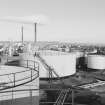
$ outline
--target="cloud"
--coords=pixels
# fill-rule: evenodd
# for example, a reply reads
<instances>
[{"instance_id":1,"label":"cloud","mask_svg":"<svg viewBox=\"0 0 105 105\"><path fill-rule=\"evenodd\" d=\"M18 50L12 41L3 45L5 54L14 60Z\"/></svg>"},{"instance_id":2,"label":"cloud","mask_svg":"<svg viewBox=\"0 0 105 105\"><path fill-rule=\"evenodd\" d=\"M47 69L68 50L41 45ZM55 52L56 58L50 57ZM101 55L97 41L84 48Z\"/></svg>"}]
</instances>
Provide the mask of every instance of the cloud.
<instances>
[{"instance_id":1,"label":"cloud","mask_svg":"<svg viewBox=\"0 0 105 105\"><path fill-rule=\"evenodd\" d=\"M47 16L43 15L34 15L32 16L28 16L18 17L12 16L2 17L1 16L0 21L3 21L14 22L18 23L31 24L37 23L41 25L44 25L49 23L49 20Z\"/></svg>"}]
</instances>

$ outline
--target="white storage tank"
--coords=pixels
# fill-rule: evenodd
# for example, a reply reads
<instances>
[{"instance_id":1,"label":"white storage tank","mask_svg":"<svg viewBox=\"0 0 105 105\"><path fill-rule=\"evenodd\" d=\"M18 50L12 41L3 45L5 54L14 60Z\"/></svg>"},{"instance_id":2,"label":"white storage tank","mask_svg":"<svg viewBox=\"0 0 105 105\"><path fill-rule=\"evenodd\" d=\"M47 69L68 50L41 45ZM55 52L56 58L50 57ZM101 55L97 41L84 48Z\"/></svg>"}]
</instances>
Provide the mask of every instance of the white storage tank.
<instances>
[{"instance_id":1,"label":"white storage tank","mask_svg":"<svg viewBox=\"0 0 105 105\"><path fill-rule=\"evenodd\" d=\"M64 77L72 75L76 73L76 54L72 53L68 53L56 51L47 51L40 53L41 56L50 67L54 68L55 72L61 77ZM40 61L40 70L39 74L41 78L46 78L50 75L47 74L49 74L48 70L47 70L44 68L42 63Z\"/></svg>"},{"instance_id":2,"label":"white storage tank","mask_svg":"<svg viewBox=\"0 0 105 105\"><path fill-rule=\"evenodd\" d=\"M0 89L3 89L5 87L11 86L10 87L14 85L14 73L15 75L15 86L17 87L15 87L6 89L1 92L3 93L0 93L0 101L7 100L11 100L12 98L11 94L13 95L13 98L14 100L17 99L25 97L29 98L30 96L30 91L22 91L20 90L35 89L39 89L39 79L37 78L34 80L30 82L29 81L31 80L31 76L30 74L31 70L29 70L29 68L20 67L12 66L1 65L0 68ZM32 92L32 96L39 96L39 91L37 90ZM34 76L35 73L37 76L37 72L36 71L32 72ZM23 83L27 84L25 85L16 86L17 85L21 84ZM13 94L12 93L11 89L12 91L12 89L14 90ZM9 92L4 92L7 91ZM30 78L27 78L28 77Z\"/></svg>"},{"instance_id":3,"label":"white storage tank","mask_svg":"<svg viewBox=\"0 0 105 105\"><path fill-rule=\"evenodd\" d=\"M74 53L68 53L56 51L46 50L38 52L40 53L40 55L45 62L51 67L54 68L54 69L56 72L60 77L64 77L72 75L76 73L76 54ZM49 77L48 73L49 74L48 70L46 70L43 64L38 58L33 56L33 54L29 54L25 53L27 54L21 54L21 58L27 60L34 60L38 62L39 62L39 74L40 78L47 78ZM21 63L22 65L25 64L22 60Z\"/></svg>"},{"instance_id":4,"label":"white storage tank","mask_svg":"<svg viewBox=\"0 0 105 105\"><path fill-rule=\"evenodd\" d=\"M28 61L28 66L33 67L34 67L34 62L32 61L35 61L35 58L33 53L29 52L30 53L23 53L19 54L20 56L20 66L27 67L27 59Z\"/></svg>"},{"instance_id":5,"label":"white storage tank","mask_svg":"<svg viewBox=\"0 0 105 105\"><path fill-rule=\"evenodd\" d=\"M101 70L105 69L105 56L103 55L88 55L87 58L87 67L91 69L97 69Z\"/></svg>"}]
</instances>

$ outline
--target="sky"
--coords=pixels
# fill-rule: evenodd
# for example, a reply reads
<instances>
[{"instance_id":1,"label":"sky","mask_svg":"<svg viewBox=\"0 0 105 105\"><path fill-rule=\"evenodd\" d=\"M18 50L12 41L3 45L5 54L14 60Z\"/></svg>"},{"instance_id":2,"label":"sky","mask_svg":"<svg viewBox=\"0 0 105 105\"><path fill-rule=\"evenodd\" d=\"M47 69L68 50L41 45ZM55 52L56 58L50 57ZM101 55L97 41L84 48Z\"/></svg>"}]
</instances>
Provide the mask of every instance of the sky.
<instances>
[{"instance_id":1,"label":"sky","mask_svg":"<svg viewBox=\"0 0 105 105\"><path fill-rule=\"evenodd\" d=\"M39 15L43 17L43 16L46 17L47 21L43 24L38 24L37 27L37 40L40 41L58 41L83 43L95 43L105 44L105 0L0 0L0 18L4 17L13 16L18 17L35 16ZM21 40L21 27L23 24L24 30L24 40L31 41L35 40L34 39L34 25L32 24L26 24L13 22L5 21L7 22L1 21L0 22L0 40L10 40L17 41Z\"/></svg>"}]
</instances>

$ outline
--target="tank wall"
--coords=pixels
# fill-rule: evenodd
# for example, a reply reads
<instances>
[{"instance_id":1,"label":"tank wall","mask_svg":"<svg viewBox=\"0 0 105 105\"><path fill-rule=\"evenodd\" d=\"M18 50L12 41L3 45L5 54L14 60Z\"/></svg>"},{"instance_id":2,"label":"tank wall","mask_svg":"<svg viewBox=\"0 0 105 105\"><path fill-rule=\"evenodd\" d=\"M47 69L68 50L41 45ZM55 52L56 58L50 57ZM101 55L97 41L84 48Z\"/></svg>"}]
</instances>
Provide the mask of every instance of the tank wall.
<instances>
[{"instance_id":1,"label":"tank wall","mask_svg":"<svg viewBox=\"0 0 105 105\"><path fill-rule=\"evenodd\" d=\"M30 53L23 53L21 54L20 55L20 59L21 57L20 62L20 66L27 67L27 61L25 60L30 60L28 63L28 64L30 67L35 65L34 64L34 63L30 61L35 61L35 57Z\"/></svg>"},{"instance_id":2,"label":"tank wall","mask_svg":"<svg viewBox=\"0 0 105 105\"><path fill-rule=\"evenodd\" d=\"M3 94L2 92L0 95L0 101L3 100L1 101L6 100L11 100L13 98L14 99L26 97L30 97L30 90L31 89L39 89L39 79L38 78L32 82L25 84L27 85L22 85L14 88L12 89L7 89L6 91L10 91L10 92L6 92L5 93L5 89ZM39 96L39 91L37 90L36 91L32 91L32 96ZM29 91L18 91L21 90L25 90L25 89L29 90ZM18 90L16 93L15 90ZM12 93L13 90L15 92Z\"/></svg>"},{"instance_id":3,"label":"tank wall","mask_svg":"<svg viewBox=\"0 0 105 105\"><path fill-rule=\"evenodd\" d=\"M105 69L105 56L95 55L88 55L87 60L87 67L93 69L101 69L99 70L103 69L101 70Z\"/></svg>"},{"instance_id":4,"label":"tank wall","mask_svg":"<svg viewBox=\"0 0 105 105\"><path fill-rule=\"evenodd\" d=\"M41 57L45 60L47 64L53 68L54 68L54 69L59 76L62 77L72 75L75 73L76 73L76 54L59 54L61 53L57 54L55 53L53 54L49 55L51 54L47 54L43 55L42 53ZM46 70L42 63L36 58L32 55L30 54L22 54L21 57L21 59L28 60L33 60L39 62L39 75L41 78L45 78L49 76L48 74L49 74L48 70ZM22 61L20 61L21 66L22 65L26 65L26 62Z\"/></svg>"},{"instance_id":5,"label":"tank wall","mask_svg":"<svg viewBox=\"0 0 105 105\"><path fill-rule=\"evenodd\" d=\"M21 84L24 82L24 83L27 82L25 85L22 85L8 89L2 91L2 92L4 91L4 93L0 93L0 101L3 100L11 100L13 97L13 99L25 97L29 97L30 95L30 88L31 89L39 89L39 78L37 78L31 82L29 82L28 81L32 80L31 79L31 78L27 79L21 81L15 82L16 85ZM20 71L29 70L27 67L27 69L22 67L8 66L3 66L2 65L0 74L2 75L11 73L15 73ZM14 81L14 77L13 74L10 75L0 76L0 81L2 85L2 83L8 83L10 84L6 84L9 86L13 86L15 84L13 83L9 83L9 82L13 81L12 82ZM15 74L15 80L20 80L26 77L30 77L29 76L31 77L31 71L28 71L24 72ZM38 90L32 92L32 96L39 96L39 94ZM26 90L24 89L28 89L29 91L18 91L21 90ZM37 72L34 72L36 71L32 72L34 74ZM1 84L1 88L2 89L3 84L2 86ZM5 92L6 91L11 91L9 92ZM17 92L14 91L18 90ZM13 90L14 92L12 93ZM4 86L6 86L5 84ZM12 71L9 71L10 70Z\"/></svg>"},{"instance_id":6,"label":"tank wall","mask_svg":"<svg viewBox=\"0 0 105 105\"><path fill-rule=\"evenodd\" d=\"M54 68L54 69L59 76L61 77L70 76L68 75L73 75L76 71L76 56L74 55L61 55L57 56L56 55L52 56L42 56L44 60L45 60L47 64L53 68ZM48 77L48 71L44 68L43 67L41 63L40 68L40 72L39 73L40 77L45 78L43 77Z\"/></svg>"}]
</instances>

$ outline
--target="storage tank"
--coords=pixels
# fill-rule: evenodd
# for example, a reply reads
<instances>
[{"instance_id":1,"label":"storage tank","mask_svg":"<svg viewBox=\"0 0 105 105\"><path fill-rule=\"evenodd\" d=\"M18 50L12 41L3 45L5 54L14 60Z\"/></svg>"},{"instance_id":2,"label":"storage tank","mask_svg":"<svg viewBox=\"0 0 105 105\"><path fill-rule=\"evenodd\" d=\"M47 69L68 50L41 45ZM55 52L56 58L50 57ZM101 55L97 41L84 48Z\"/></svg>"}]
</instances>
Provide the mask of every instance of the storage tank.
<instances>
[{"instance_id":1,"label":"storage tank","mask_svg":"<svg viewBox=\"0 0 105 105\"><path fill-rule=\"evenodd\" d=\"M22 99L20 98L26 97L27 99L30 98L30 89L39 89L39 79L37 78L34 80L30 82L31 78L31 70L29 68L19 67L13 66L1 65L0 68L0 89L6 89L1 92L3 93L0 93L0 101L6 100L10 100L12 99L13 96L13 100L18 99ZM39 96L39 92L37 91L32 91L32 96ZM36 77L34 76L37 76L37 72L32 70L33 75L32 79ZM13 93L13 95L12 92L12 90L14 90ZM4 88L8 87L7 88L7 89ZM26 89L28 91L25 91ZM11 93L12 95L12 96L11 98ZM15 84L15 88L14 86ZM23 89L24 91L22 91ZM27 85L24 85L25 84Z\"/></svg>"},{"instance_id":2,"label":"storage tank","mask_svg":"<svg viewBox=\"0 0 105 105\"><path fill-rule=\"evenodd\" d=\"M28 61L28 66L33 67L34 67L34 62L32 61L35 61L35 58L33 53L31 52L27 52L25 53L21 53L19 54L20 58L19 64L21 65L19 66L27 67L27 59Z\"/></svg>"},{"instance_id":3,"label":"storage tank","mask_svg":"<svg viewBox=\"0 0 105 105\"><path fill-rule=\"evenodd\" d=\"M45 62L47 64L54 69L57 74L61 77L64 77L72 75L76 73L76 54L74 53L68 53L56 51L46 50L42 51L39 52L41 57ZM33 54L29 55L25 54L20 56L22 57L20 58L30 60L34 60L38 62L39 62L39 71L40 69L39 74L40 78L47 78L49 77L49 73L48 70L46 70L45 66L43 64L38 58L33 56ZM21 64L23 64L22 61Z\"/></svg>"},{"instance_id":4,"label":"storage tank","mask_svg":"<svg viewBox=\"0 0 105 105\"><path fill-rule=\"evenodd\" d=\"M74 52L76 55L76 67L80 69L81 68L85 68L86 66L86 57L85 52L81 51L80 52L79 50Z\"/></svg>"},{"instance_id":5,"label":"storage tank","mask_svg":"<svg viewBox=\"0 0 105 105\"><path fill-rule=\"evenodd\" d=\"M103 55L88 55L87 58L87 67L91 69L97 69L101 70L105 69L105 56Z\"/></svg>"},{"instance_id":6,"label":"storage tank","mask_svg":"<svg viewBox=\"0 0 105 105\"><path fill-rule=\"evenodd\" d=\"M42 52L44 53L40 54L44 60L45 60L47 64L53 68L54 68L54 69L56 72L60 77L64 77L75 74L76 72L76 55L73 53L68 53L56 51L45 51L47 52ZM44 78L48 77L48 73L50 73L44 68L43 67L41 62L40 70L39 75L40 73L40 77Z\"/></svg>"}]
</instances>

